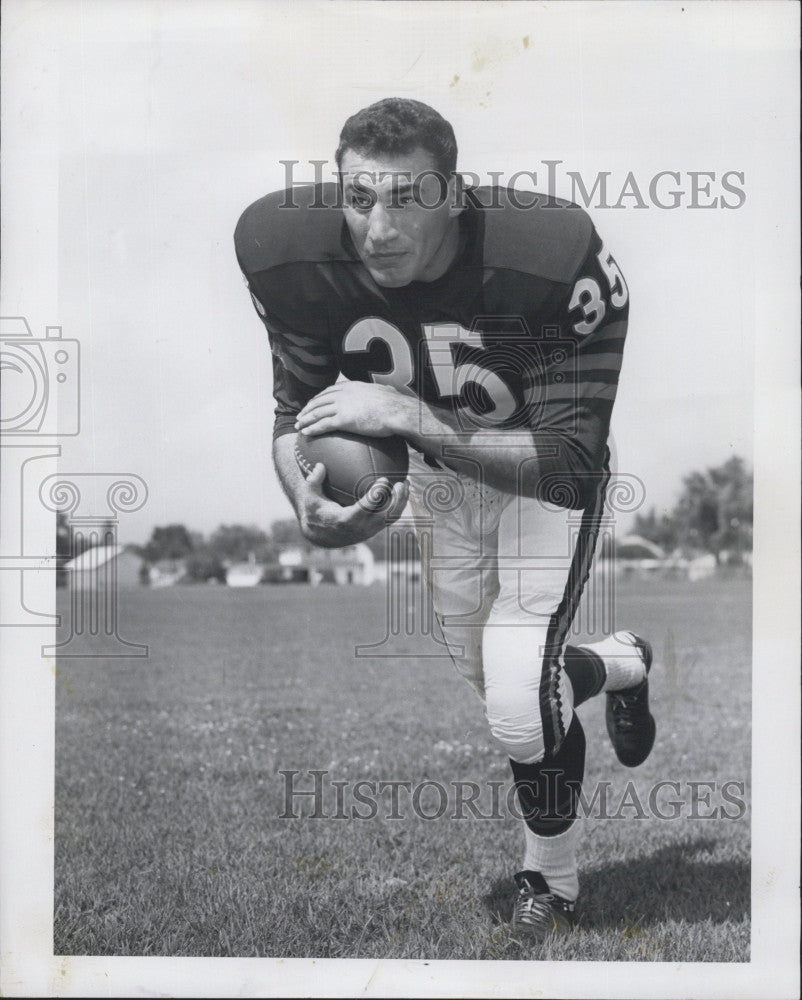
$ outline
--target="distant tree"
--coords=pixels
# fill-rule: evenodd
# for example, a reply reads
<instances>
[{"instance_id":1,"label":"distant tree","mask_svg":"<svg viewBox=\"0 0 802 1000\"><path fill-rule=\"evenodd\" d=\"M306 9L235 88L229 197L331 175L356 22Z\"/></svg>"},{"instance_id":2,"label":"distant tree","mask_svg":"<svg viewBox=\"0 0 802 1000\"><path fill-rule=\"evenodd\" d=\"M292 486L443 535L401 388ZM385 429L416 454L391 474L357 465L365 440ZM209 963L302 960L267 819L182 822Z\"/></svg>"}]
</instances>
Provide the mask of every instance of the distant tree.
<instances>
[{"instance_id":1,"label":"distant tree","mask_svg":"<svg viewBox=\"0 0 802 1000\"><path fill-rule=\"evenodd\" d=\"M404 561L410 558L417 561L420 557L418 538L414 531L410 531L406 536L402 535L401 547L390 552L387 545L391 534L388 530L382 530L365 542L377 560L385 561L391 558ZM410 541L412 546L410 551Z\"/></svg>"},{"instance_id":2,"label":"distant tree","mask_svg":"<svg viewBox=\"0 0 802 1000\"><path fill-rule=\"evenodd\" d=\"M189 533L193 551L202 549L205 544L205 539L202 533L197 531L190 531Z\"/></svg>"},{"instance_id":3,"label":"distant tree","mask_svg":"<svg viewBox=\"0 0 802 1000\"><path fill-rule=\"evenodd\" d=\"M66 563L79 555L89 547L89 541L83 532L76 531L65 512L59 511L56 516L56 586L66 586L68 581L68 572L64 567ZM100 544L104 543L103 533L101 531Z\"/></svg>"},{"instance_id":4,"label":"distant tree","mask_svg":"<svg viewBox=\"0 0 802 1000\"><path fill-rule=\"evenodd\" d=\"M276 549L282 549L290 547L298 547L307 551L313 547L303 536L296 520L292 518L273 522L271 526L271 539ZM383 529L364 542L377 560L386 560L388 556L387 546L388 532ZM417 540L413 534L415 549L417 553ZM403 553L398 554L405 558Z\"/></svg>"},{"instance_id":5,"label":"distant tree","mask_svg":"<svg viewBox=\"0 0 802 1000\"><path fill-rule=\"evenodd\" d=\"M226 577L225 569L216 554L209 549L205 548L193 552L186 557L186 574L185 579L189 582L207 582L211 579L215 579L224 584Z\"/></svg>"},{"instance_id":6,"label":"distant tree","mask_svg":"<svg viewBox=\"0 0 802 1000\"><path fill-rule=\"evenodd\" d=\"M646 514L638 513L635 518L633 532L641 537L658 545L666 552L672 552L679 542L677 525L673 517L666 512L659 516L653 506Z\"/></svg>"},{"instance_id":7,"label":"distant tree","mask_svg":"<svg viewBox=\"0 0 802 1000\"><path fill-rule=\"evenodd\" d=\"M64 565L77 554L73 552L72 546L73 542L72 535L67 516L65 512L59 511L56 517L56 586L66 586L68 571L64 569Z\"/></svg>"},{"instance_id":8,"label":"distant tree","mask_svg":"<svg viewBox=\"0 0 802 1000\"><path fill-rule=\"evenodd\" d=\"M72 535L66 513L59 511L56 517L56 556L58 560L66 561L73 557L72 546Z\"/></svg>"},{"instance_id":9,"label":"distant tree","mask_svg":"<svg viewBox=\"0 0 802 1000\"><path fill-rule=\"evenodd\" d=\"M178 559L187 557L194 549L193 541L187 528L181 524L173 524L154 528L150 539L144 548L143 553L148 562L154 563L162 559Z\"/></svg>"},{"instance_id":10,"label":"distant tree","mask_svg":"<svg viewBox=\"0 0 802 1000\"><path fill-rule=\"evenodd\" d=\"M713 540L717 557L726 550L740 560L743 552L751 550L753 538L753 505L754 487L753 474L740 457L734 456L720 467L709 470L709 474L716 488L718 497L718 528Z\"/></svg>"},{"instance_id":11,"label":"distant tree","mask_svg":"<svg viewBox=\"0 0 802 1000\"><path fill-rule=\"evenodd\" d=\"M88 541L83 533L76 532L64 511L58 511L56 518L56 554L57 560L63 563L79 555L89 547Z\"/></svg>"},{"instance_id":12,"label":"distant tree","mask_svg":"<svg viewBox=\"0 0 802 1000\"><path fill-rule=\"evenodd\" d=\"M696 471L684 477L682 493L673 513L679 542L691 548L700 548L712 552L720 561L722 552L726 550L738 559L751 548L753 513L753 475L742 458L734 456L722 465L702 472Z\"/></svg>"},{"instance_id":13,"label":"distant tree","mask_svg":"<svg viewBox=\"0 0 802 1000\"><path fill-rule=\"evenodd\" d=\"M272 542L278 548L285 548L291 546L298 546L304 549L310 548L309 544L303 536L299 526L295 518L291 518L274 521L271 525L270 529Z\"/></svg>"},{"instance_id":14,"label":"distant tree","mask_svg":"<svg viewBox=\"0 0 802 1000\"><path fill-rule=\"evenodd\" d=\"M206 546L220 561L227 560L233 562L246 561L252 553L256 560L261 562L270 561L275 557L275 546L265 532L253 525L234 525L220 525L211 536Z\"/></svg>"},{"instance_id":15,"label":"distant tree","mask_svg":"<svg viewBox=\"0 0 802 1000\"><path fill-rule=\"evenodd\" d=\"M289 547L298 547L308 551L312 546L303 536L295 518L274 521L271 526L271 540L276 549L281 549ZM377 560L383 560L387 559L387 532L382 530L365 542Z\"/></svg>"},{"instance_id":16,"label":"distant tree","mask_svg":"<svg viewBox=\"0 0 802 1000\"><path fill-rule=\"evenodd\" d=\"M382 530L369 539L365 543L372 553L376 560L384 561L387 557L387 532Z\"/></svg>"}]
</instances>

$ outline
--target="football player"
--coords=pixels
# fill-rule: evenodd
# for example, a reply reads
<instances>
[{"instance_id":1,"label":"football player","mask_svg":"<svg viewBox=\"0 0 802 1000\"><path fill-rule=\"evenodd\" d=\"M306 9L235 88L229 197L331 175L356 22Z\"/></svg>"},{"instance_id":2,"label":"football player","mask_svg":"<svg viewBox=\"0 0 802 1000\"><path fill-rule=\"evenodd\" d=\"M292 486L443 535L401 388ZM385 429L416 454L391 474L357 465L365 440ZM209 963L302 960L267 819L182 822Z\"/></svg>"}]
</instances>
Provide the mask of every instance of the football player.
<instances>
[{"instance_id":1,"label":"football player","mask_svg":"<svg viewBox=\"0 0 802 1000\"><path fill-rule=\"evenodd\" d=\"M578 885L575 821L585 759L585 735L573 708L604 690L608 733L619 760L629 767L642 763L651 751L656 727L647 702L651 646L632 632L618 632L593 645L566 646L566 639L590 568L609 475L607 441L627 328L629 293L623 274L584 210L564 202L496 187L464 189L456 169L457 147L452 127L435 110L417 101L389 98L363 109L345 122L336 156L340 183L274 192L247 208L234 234L238 260L273 347L275 401L274 461L305 537L319 546L341 546L365 540L401 514L409 498L413 513L432 527L432 546L424 569L436 613L455 666L482 699L491 732L508 754L524 821L523 863L515 878L513 923L535 939L574 927ZM409 483L394 484L389 507L378 511L363 502L344 508L323 496L324 466L303 477L293 456L296 436L336 431L405 437L410 449ZM580 531L570 530L582 510Z\"/></svg>"}]
</instances>

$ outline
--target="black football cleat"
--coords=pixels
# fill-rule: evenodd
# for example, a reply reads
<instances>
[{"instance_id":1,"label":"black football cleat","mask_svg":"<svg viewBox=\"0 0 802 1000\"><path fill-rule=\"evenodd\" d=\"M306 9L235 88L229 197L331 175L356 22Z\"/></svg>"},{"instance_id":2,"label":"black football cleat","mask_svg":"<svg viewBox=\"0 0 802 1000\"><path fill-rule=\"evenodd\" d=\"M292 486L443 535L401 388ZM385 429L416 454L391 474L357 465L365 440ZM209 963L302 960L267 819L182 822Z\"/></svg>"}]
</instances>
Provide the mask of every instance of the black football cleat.
<instances>
[{"instance_id":1,"label":"black football cleat","mask_svg":"<svg viewBox=\"0 0 802 1000\"><path fill-rule=\"evenodd\" d=\"M552 894L542 874L531 870L526 870L515 874L516 892L512 922L513 929L536 943L542 943L551 934L568 934L575 928L575 903Z\"/></svg>"},{"instance_id":2,"label":"black football cleat","mask_svg":"<svg viewBox=\"0 0 802 1000\"><path fill-rule=\"evenodd\" d=\"M650 643L631 632L617 633L617 638L628 641L641 657L647 674L642 681L633 687L606 693L606 724L608 733L618 760L627 767L637 767L648 758L654 744L656 732L656 723L649 711L648 696L648 678L653 656Z\"/></svg>"}]
</instances>

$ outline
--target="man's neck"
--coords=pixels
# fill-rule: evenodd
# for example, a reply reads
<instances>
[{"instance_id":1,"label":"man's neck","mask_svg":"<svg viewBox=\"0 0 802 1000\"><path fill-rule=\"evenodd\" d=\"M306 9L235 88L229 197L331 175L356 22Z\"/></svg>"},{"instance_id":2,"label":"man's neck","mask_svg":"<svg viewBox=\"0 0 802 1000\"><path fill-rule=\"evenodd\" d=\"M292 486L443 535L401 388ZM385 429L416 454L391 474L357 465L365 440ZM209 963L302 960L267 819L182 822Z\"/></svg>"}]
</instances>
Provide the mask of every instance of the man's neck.
<instances>
[{"instance_id":1,"label":"man's neck","mask_svg":"<svg viewBox=\"0 0 802 1000\"><path fill-rule=\"evenodd\" d=\"M418 279L423 282L432 282L443 276L454 262L458 255L461 243L461 236L460 215L452 219L440 245L430 263L430 268L425 276Z\"/></svg>"}]
</instances>

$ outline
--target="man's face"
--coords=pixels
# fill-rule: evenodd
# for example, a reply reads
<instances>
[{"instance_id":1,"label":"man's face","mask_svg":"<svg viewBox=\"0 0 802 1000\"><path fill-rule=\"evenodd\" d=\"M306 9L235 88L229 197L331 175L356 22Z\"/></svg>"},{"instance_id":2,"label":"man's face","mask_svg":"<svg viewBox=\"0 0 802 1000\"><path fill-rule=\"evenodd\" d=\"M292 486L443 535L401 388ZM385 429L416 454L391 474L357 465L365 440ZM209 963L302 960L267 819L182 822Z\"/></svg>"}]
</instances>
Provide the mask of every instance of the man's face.
<instances>
[{"instance_id":1,"label":"man's face","mask_svg":"<svg viewBox=\"0 0 802 1000\"><path fill-rule=\"evenodd\" d=\"M438 177L433 156L419 147L411 153L374 157L364 156L353 150L345 150L341 163L345 218L359 256L377 284L386 287L401 287L413 281L432 281L444 273L456 255L459 239L457 217L462 208L455 205L453 177L446 182Z\"/></svg>"}]
</instances>

